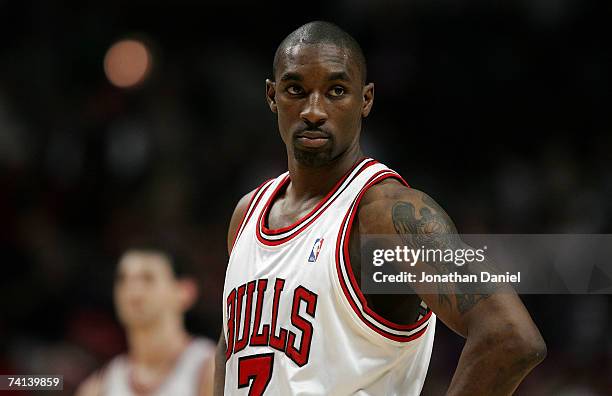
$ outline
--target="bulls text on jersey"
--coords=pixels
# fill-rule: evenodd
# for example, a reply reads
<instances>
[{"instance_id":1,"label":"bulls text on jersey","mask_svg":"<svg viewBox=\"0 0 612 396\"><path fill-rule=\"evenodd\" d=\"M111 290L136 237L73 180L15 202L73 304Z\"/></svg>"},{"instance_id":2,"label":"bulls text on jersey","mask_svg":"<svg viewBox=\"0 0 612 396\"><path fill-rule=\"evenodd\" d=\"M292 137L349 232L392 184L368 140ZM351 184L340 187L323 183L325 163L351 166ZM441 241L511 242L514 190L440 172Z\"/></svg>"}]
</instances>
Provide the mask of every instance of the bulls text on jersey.
<instances>
[{"instance_id":1,"label":"bulls text on jersey","mask_svg":"<svg viewBox=\"0 0 612 396\"><path fill-rule=\"evenodd\" d=\"M268 346L282 352L300 367L308 363L313 335L313 328L312 321L315 317L317 301L317 294L300 285L292 291L284 291L285 280L281 278L275 278L273 290L266 293L268 286L268 279L253 280L234 289L229 294L227 300L227 342L226 359L247 347ZM279 306L291 303L291 323L301 334L301 342L297 342L298 335L293 331L277 326ZM261 312L267 293L269 299L273 292L273 301L271 313ZM300 316L300 307L303 301L305 305L305 312L308 316ZM269 317L269 322L261 322ZM253 313L253 303L255 308Z\"/></svg>"}]
</instances>

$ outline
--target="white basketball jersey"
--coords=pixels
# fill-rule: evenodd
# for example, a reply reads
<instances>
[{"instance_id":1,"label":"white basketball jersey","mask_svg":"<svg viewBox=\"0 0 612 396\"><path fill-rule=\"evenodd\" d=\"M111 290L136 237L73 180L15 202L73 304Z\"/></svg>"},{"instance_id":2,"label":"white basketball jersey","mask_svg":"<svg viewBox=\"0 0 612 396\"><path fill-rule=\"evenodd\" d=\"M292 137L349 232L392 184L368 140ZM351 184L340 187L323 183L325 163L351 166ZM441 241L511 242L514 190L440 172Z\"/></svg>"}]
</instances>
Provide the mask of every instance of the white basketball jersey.
<instances>
[{"instance_id":1,"label":"white basketball jersey","mask_svg":"<svg viewBox=\"0 0 612 396\"><path fill-rule=\"evenodd\" d=\"M290 182L288 173L266 182L254 194L237 233L228 264L224 288L224 331L227 348L226 357L225 395L419 395L425 378L434 340L435 316L422 302L422 317L412 325L395 324L378 315L369 307L350 269L348 238L359 202L369 187L387 178L395 178L406 184L398 174L374 160L366 158L354 165L329 193L309 214L290 226L275 230L267 228L267 218L273 201Z\"/></svg>"},{"instance_id":2,"label":"white basketball jersey","mask_svg":"<svg viewBox=\"0 0 612 396\"><path fill-rule=\"evenodd\" d=\"M153 396L198 396L203 366L203 365L209 358L214 358L215 346L210 340L202 338L197 338L192 341L179 358L174 369L158 388L150 394ZM102 389L102 395L107 396L132 396L136 395L130 384L130 367L127 355L121 355L114 358L107 367L104 373Z\"/></svg>"}]
</instances>

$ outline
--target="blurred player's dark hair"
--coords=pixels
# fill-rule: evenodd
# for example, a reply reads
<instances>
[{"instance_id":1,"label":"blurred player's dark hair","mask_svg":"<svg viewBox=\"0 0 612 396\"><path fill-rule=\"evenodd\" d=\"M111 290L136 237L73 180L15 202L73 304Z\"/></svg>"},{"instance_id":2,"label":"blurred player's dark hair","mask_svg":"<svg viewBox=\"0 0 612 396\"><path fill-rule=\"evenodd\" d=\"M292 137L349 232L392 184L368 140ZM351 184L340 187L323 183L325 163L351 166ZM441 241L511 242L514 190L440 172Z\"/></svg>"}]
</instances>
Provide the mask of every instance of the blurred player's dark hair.
<instances>
[{"instance_id":1,"label":"blurred player's dark hair","mask_svg":"<svg viewBox=\"0 0 612 396\"><path fill-rule=\"evenodd\" d=\"M121 256L130 251L139 251L144 252L157 253L167 257L175 278L179 279L193 276L193 269L185 254L173 244L166 241L153 238L144 238L134 243L127 245L126 249L121 252L120 256Z\"/></svg>"}]
</instances>

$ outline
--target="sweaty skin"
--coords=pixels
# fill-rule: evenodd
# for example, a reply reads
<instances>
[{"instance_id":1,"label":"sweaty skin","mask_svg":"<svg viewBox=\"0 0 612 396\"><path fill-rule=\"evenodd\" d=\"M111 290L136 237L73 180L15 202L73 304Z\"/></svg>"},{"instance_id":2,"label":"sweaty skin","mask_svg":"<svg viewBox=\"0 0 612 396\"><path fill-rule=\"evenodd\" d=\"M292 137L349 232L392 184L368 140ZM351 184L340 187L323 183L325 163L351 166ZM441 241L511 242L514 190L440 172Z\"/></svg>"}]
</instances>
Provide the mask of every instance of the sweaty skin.
<instances>
[{"instance_id":1,"label":"sweaty skin","mask_svg":"<svg viewBox=\"0 0 612 396\"><path fill-rule=\"evenodd\" d=\"M280 56L274 81L266 80L266 98L271 111L277 114L280 135L286 147L291 182L273 203L269 215L269 228L281 228L291 224L306 214L330 191L333 186L362 155L359 143L362 119L368 116L374 100L374 84L363 84L362 71L349 50L330 44L299 44L285 49ZM447 395L507 395L512 393L524 378L546 355L546 347L538 330L519 298L512 292L498 293L494 291L474 293L451 284L436 294L424 294L416 290L417 295L366 295L373 308L390 320L401 323L413 322L421 299L452 329L467 339ZM463 246L453 223L439 205L424 193L404 186L393 180L385 180L368 190L359 205L349 246L355 277L360 276L359 234L398 234L408 246L441 247L455 248ZM236 231L254 191L241 198L232 216L228 232L228 254L230 254ZM222 395L225 375L225 339L222 333L217 348L215 394ZM442 263L417 264L425 270L442 273L446 270Z\"/></svg>"}]
</instances>

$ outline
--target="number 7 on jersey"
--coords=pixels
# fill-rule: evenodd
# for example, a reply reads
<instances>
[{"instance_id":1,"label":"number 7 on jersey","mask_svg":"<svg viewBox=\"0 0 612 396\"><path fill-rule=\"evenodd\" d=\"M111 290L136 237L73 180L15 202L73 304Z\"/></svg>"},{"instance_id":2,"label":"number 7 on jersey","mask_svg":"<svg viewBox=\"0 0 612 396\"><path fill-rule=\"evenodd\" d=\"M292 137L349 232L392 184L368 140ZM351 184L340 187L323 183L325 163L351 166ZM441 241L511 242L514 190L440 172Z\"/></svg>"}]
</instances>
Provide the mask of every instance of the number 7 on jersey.
<instances>
[{"instance_id":1,"label":"number 7 on jersey","mask_svg":"<svg viewBox=\"0 0 612 396\"><path fill-rule=\"evenodd\" d=\"M264 354L252 355L239 358L238 369L238 388L243 388L250 385L248 396L262 396L271 379L273 369L274 357L274 353L266 353Z\"/></svg>"}]
</instances>

